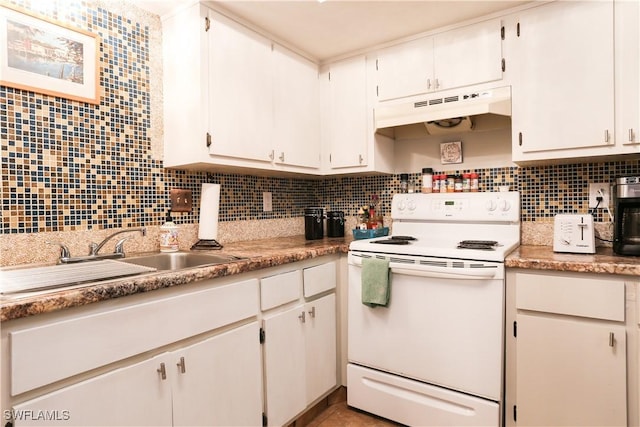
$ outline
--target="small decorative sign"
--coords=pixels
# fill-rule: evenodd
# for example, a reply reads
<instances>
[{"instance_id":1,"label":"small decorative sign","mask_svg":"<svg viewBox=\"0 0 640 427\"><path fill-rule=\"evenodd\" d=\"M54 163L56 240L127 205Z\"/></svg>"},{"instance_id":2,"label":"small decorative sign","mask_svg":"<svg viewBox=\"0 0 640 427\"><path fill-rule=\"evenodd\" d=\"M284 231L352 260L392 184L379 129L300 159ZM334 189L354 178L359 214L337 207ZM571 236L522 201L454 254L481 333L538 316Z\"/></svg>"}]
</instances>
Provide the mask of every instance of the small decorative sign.
<instances>
[{"instance_id":1,"label":"small decorative sign","mask_svg":"<svg viewBox=\"0 0 640 427\"><path fill-rule=\"evenodd\" d=\"M72 28L56 21L3 5L0 9L0 59L0 84L11 87L95 104L99 104L98 85L98 46L97 35L83 30Z\"/></svg>"},{"instance_id":2,"label":"small decorative sign","mask_svg":"<svg viewBox=\"0 0 640 427\"><path fill-rule=\"evenodd\" d=\"M441 161L442 164L457 164L463 162L462 149L461 141L457 141L453 142L446 142L440 143L440 147Z\"/></svg>"}]
</instances>

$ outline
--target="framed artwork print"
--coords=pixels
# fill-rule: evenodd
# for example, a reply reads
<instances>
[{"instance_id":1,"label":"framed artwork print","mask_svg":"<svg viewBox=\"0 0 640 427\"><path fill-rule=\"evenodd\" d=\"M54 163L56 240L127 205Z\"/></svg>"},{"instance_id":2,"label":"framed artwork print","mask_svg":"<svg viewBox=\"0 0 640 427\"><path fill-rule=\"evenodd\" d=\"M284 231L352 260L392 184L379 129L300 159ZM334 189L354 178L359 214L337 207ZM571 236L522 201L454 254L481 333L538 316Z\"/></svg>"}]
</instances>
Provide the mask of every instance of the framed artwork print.
<instances>
[{"instance_id":1,"label":"framed artwork print","mask_svg":"<svg viewBox=\"0 0 640 427\"><path fill-rule=\"evenodd\" d=\"M440 143L441 164L457 164L463 162L462 153L462 148L461 141L455 141L453 142L446 142Z\"/></svg>"},{"instance_id":2,"label":"framed artwork print","mask_svg":"<svg viewBox=\"0 0 640 427\"><path fill-rule=\"evenodd\" d=\"M0 84L6 86L95 104L99 104L98 85L98 44L97 35L80 29L72 28L56 21L2 5L0 9Z\"/></svg>"}]
</instances>

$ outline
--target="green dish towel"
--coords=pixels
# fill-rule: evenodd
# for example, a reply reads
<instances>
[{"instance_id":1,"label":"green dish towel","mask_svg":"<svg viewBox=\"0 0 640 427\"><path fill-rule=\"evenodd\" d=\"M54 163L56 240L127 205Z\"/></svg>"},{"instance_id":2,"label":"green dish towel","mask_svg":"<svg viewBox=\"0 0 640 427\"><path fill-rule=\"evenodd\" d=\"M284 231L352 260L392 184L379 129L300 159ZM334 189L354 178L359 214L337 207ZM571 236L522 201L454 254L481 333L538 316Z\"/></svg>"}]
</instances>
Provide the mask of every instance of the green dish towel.
<instances>
[{"instance_id":1,"label":"green dish towel","mask_svg":"<svg viewBox=\"0 0 640 427\"><path fill-rule=\"evenodd\" d=\"M389 261L372 258L363 259L362 266L361 286L362 292L362 303L370 307L382 306L387 307L390 297L390 276Z\"/></svg>"}]
</instances>

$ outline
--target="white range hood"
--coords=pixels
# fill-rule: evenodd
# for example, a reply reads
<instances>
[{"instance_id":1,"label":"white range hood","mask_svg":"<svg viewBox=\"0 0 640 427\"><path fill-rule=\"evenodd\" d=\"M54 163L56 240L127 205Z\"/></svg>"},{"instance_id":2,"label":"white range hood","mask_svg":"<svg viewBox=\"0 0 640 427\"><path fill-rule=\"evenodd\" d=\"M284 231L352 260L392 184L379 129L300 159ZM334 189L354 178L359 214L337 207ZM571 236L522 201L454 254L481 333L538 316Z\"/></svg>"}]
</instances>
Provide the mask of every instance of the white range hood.
<instances>
[{"instance_id":1,"label":"white range hood","mask_svg":"<svg viewBox=\"0 0 640 427\"><path fill-rule=\"evenodd\" d=\"M468 131L473 129L473 117L488 114L503 116L511 116L511 86L497 88L480 90L466 89L461 89L459 93L453 94L449 93L445 96L434 94L425 96L423 100L413 102L384 105L375 108L374 114L376 130L419 123L424 123L430 133L440 133L450 131Z\"/></svg>"}]
</instances>

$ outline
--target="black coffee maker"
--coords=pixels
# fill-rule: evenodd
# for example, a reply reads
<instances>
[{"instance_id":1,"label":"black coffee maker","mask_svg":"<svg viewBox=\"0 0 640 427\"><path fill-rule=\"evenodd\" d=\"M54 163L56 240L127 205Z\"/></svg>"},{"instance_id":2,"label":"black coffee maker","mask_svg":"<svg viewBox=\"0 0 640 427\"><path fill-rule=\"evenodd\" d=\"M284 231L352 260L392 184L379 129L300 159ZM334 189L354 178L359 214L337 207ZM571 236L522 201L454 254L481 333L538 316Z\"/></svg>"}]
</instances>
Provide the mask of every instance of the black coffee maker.
<instances>
[{"instance_id":1,"label":"black coffee maker","mask_svg":"<svg viewBox=\"0 0 640 427\"><path fill-rule=\"evenodd\" d=\"M640 176L633 177L621 177L616 179L613 195L615 211L613 251L617 254L622 255L627 255L640 256Z\"/></svg>"}]
</instances>

